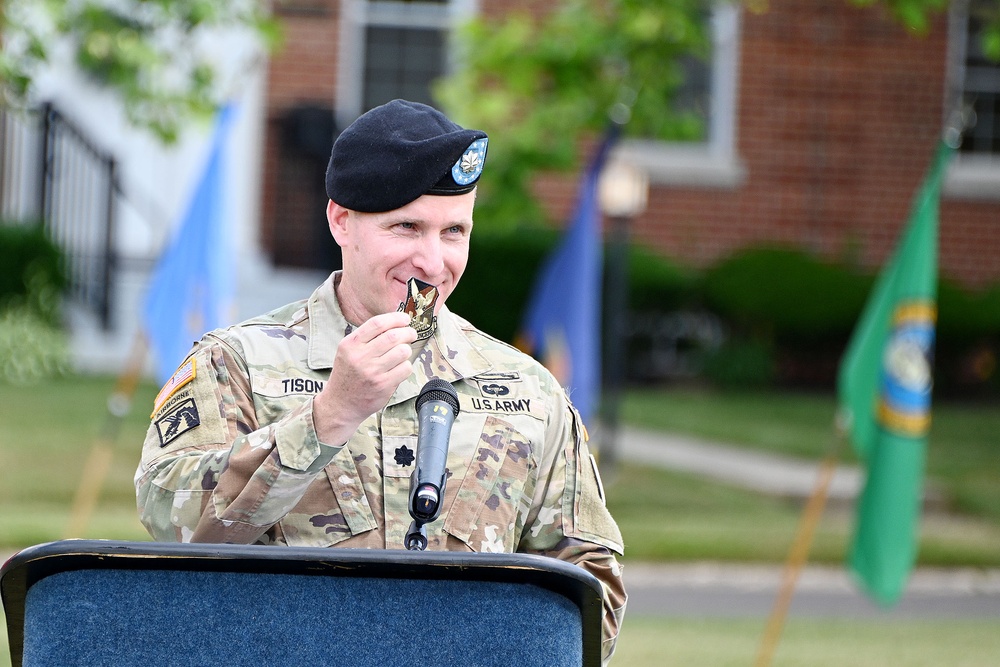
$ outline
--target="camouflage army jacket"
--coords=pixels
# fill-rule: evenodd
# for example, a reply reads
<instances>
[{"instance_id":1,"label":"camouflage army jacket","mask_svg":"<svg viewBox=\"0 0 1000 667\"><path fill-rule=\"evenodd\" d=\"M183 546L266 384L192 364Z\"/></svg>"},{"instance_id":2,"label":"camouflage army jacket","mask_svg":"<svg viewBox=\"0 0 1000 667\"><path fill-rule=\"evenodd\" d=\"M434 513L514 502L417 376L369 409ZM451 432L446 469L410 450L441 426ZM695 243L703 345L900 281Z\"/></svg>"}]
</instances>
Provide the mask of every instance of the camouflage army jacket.
<instances>
[{"instance_id":1,"label":"camouflage army jacket","mask_svg":"<svg viewBox=\"0 0 1000 667\"><path fill-rule=\"evenodd\" d=\"M402 549L410 521L407 502L417 440L415 399L423 385L434 376L451 382L459 396L460 410L451 434L446 492L439 519L427 525L428 549L543 554L578 564L601 580L605 593L604 654L611 655L626 601L617 558L623 551L621 534L605 507L602 487L579 416L554 378L532 358L481 332L443 307L436 332L417 354L410 377L400 385L384 409L370 416L347 443L320 443L312 422L312 400L329 376L338 343L349 329L335 297L333 275L308 298L232 327L206 334L157 397L135 480L140 520L156 540L275 544L298 546Z\"/></svg>"}]
</instances>

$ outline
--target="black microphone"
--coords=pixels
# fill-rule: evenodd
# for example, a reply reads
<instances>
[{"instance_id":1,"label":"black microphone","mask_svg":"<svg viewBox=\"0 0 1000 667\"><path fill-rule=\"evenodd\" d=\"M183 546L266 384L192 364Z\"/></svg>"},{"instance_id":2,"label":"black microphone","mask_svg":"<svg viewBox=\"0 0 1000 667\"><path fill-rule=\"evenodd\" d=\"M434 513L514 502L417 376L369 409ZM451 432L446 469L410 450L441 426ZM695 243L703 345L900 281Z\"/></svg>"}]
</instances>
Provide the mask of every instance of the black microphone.
<instances>
[{"instance_id":1,"label":"black microphone","mask_svg":"<svg viewBox=\"0 0 1000 667\"><path fill-rule=\"evenodd\" d=\"M447 381L436 378L426 382L415 402L418 419L418 435L415 470L412 474L409 501L409 511L412 518L419 524L430 522L438 517L445 491L447 458L451 431L455 418L459 412L458 395Z\"/></svg>"}]
</instances>

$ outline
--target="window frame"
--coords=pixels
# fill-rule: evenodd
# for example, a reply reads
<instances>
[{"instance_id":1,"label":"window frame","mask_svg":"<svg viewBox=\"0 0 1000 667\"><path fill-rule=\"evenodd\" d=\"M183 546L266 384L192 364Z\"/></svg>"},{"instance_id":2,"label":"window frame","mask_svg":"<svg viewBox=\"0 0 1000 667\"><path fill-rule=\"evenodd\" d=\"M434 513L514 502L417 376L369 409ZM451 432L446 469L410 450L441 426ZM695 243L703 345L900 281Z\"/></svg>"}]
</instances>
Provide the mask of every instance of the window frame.
<instances>
[{"instance_id":1,"label":"window frame","mask_svg":"<svg viewBox=\"0 0 1000 667\"><path fill-rule=\"evenodd\" d=\"M970 154L956 151L949 164L943 185L943 194L949 198L975 200L1000 201L1000 154ZM957 0L950 5L948 27L947 83L945 93L943 126L947 128L952 121L949 117L962 104L965 84L965 65L969 35L969 0Z\"/></svg>"},{"instance_id":2,"label":"window frame","mask_svg":"<svg viewBox=\"0 0 1000 667\"><path fill-rule=\"evenodd\" d=\"M740 40L742 11L739 3L719 2L714 4L711 21L712 41L712 54L710 92L710 115L708 121L708 140L701 142L673 142L631 138L622 140L614 151L614 157L629 162L646 171L652 184L692 186L725 189L735 189L745 182L747 169L737 155L738 91L740 56Z\"/></svg>"},{"instance_id":3,"label":"window frame","mask_svg":"<svg viewBox=\"0 0 1000 667\"><path fill-rule=\"evenodd\" d=\"M366 47L365 41L368 27L439 29L448 33L446 40L446 63L443 75L455 69L456 50L453 38L454 29L477 14L479 10L478 0L447 0L435 2L407 2L387 0L342 0L338 57L338 71L334 105L338 127L346 127L365 111L363 107L363 93Z\"/></svg>"}]
</instances>

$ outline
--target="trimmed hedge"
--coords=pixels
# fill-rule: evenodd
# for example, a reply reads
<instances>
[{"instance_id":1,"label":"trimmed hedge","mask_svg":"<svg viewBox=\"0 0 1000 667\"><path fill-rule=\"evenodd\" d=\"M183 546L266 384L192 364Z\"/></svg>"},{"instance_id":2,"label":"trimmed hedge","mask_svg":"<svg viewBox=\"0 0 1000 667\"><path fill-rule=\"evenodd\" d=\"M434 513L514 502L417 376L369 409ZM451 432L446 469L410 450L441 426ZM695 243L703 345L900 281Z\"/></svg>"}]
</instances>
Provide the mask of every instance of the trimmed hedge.
<instances>
[{"instance_id":1,"label":"trimmed hedge","mask_svg":"<svg viewBox=\"0 0 1000 667\"><path fill-rule=\"evenodd\" d=\"M41 224L13 224L0 221L0 310L16 307L24 307L51 325L59 325L60 297L68 282L64 268L63 252L49 239Z\"/></svg>"},{"instance_id":2,"label":"trimmed hedge","mask_svg":"<svg viewBox=\"0 0 1000 667\"><path fill-rule=\"evenodd\" d=\"M512 342L516 340L534 282L545 260L561 240L561 235L553 230L541 230L532 228L503 232L485 232L478 230L471 236L469 262L458 289L448 299L449 308L460 314L482 330L504 341ZM629 311L634 312L657 311L666 312L682 308L698 299L697 274L687 271L643 248L633 245L628 250Z\"/></svg>"},{"instance_id":3,"label":"trimmed hedge","mask_svg":"<svg viewBox=\"0 0 1000 667\"><path fill-rule=\"evenodd\" d=\"M628 252L629 309L634 321L680 311L706 313L719 319L727 333L726 342L714 350L697 350L702 377L719 385L749 387L768 385L833 387L840 358L873 285L875 275L859 273L846 265L824 261L794 247L766 246L747 248L701 272L687 269L635 245ZM538 270L561 237L556 231L531 229L503 233L477 232L472 237L469 266L458 290L449 298L449 306L479 327L502 340L514 341ZM971 293L944 279L939 286L936 361L936 388L943 392L998 391L1000 387L997 358L1000 353L1000 284L979 293ZM635 371L646 342L633 339L629 343L633 379L656 379Z\"/></svg>"},{"instance_id":4,"label":"trimmed hedge","mask_svg":"<svg viewBox=\"0 0 1000 667\"><path fill-rule=\"evenodd\" d=\"M839 361L875 281L874 274L859 274L846 266L818 260L800 250L771 246L745 249L705 272L703 290L707 304L730 324L733 337L746 343L769 346L774 350L775 380L782 384L810 384L829 388L833 383ZM945 392L992 391L1000 387L995 368L1000 342L1000 285L977 294L967 291L943 278L938 288L938 317L935 348L935 380L938 389Z\"/></svg>"},{"instance_id":5,"label":"trimmed hedge","mask_svg":"<svg viewBox=\"0 0 1000 667\"><path fill-rule=\"evenodd\" d=\"M835 265L821 261L797 250L777 247L749 248L732 256L708 270L704 275L703 292L708 306L742 329L769 331L777 342L807 339L842 337L849 334L872 286L872 277L859 276Z\"/></svg>"},{"instance_id":6,"label":"trimmed hedge","mask_svg":"<svg viewBox=\"0 0 1000 667\"><path fill-rule=\"evenodd\" d=\"M535 277L544 260L559 241L559 233L547 230L516 230L509 232L484 232L477 229L470 239L469 261L458 288L448 299L449 308L467 319L480 329L504 341L513 342L516 338Z\"/></svg>"},{"instance_id":7,"label":"trimmed hedge","mask_svg":"<svg viewBox=\"0 0 1000 667\"><path fill-rule=\"evenodd\" d=\"M62 253L50 240L40 224L12 224L0 222L0 382L28 383L65 372L69 367L69 351L65 333L61 330L60 313L61 295L67 284Z\"/></svg>"}]
</instances>

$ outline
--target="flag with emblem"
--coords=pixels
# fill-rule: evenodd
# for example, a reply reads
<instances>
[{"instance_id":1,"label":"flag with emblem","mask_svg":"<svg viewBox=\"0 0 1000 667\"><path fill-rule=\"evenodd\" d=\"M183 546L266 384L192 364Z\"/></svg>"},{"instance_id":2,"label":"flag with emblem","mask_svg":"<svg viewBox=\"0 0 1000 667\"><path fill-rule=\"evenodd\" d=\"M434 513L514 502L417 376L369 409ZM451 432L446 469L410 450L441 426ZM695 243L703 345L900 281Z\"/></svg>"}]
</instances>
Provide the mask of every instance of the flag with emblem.
<instances>
[{"instance_id":1,"label":"flag with emblem","mask_svg":"<svg viewBox=\"0 0 1000 667\"><path fill-rule=\"evenodd\" d=\"M910 219L894 254L880 272L839 367L838 400L841 423L867 469L867 479L858 504L854 539L848 562L864 589L882 605L892 605L900 598L916 559L926 444L930 421L931 375L936 312L938 224L941 182L952 149L942 142L935 155L926 179L914 200Z\"/></svg>"},{"instance_id":2,"label":"flag with emblem","mask_svg":"<svg viewBox=\"0 0 1000 667\"><path fill-rule=\"evenodd\" d=\"M218 114L205 167L174 238L161 257L154 271L145 305L144 316L145 332L154 356L157 379L160 383L168 382L192 345L205 331L232 323L234 317L235 269L233 235L229 227L229 213L226 201L226 147L236 111L232 106L226 106Z\"/></svg>"},{"instance_id":3,"label":"flag with emblem","mask_svg":"<svg viewBox=\"0 0 1000 667\"><path fill-rule=\"evenodd\" d=\"M573 216L560 244L545 262L536 281L529 301L520 336L520 345L545 365L568 391L575 407L585 421L596 412L599 395L600 379L602 242L597 192L598 178L616 134L610 132L600 145L590 165L583 175Z\"/></svg>"}]
</instances>

